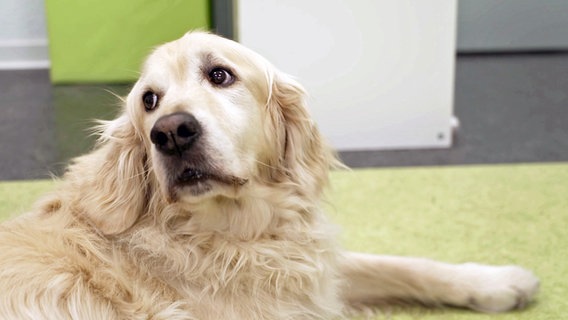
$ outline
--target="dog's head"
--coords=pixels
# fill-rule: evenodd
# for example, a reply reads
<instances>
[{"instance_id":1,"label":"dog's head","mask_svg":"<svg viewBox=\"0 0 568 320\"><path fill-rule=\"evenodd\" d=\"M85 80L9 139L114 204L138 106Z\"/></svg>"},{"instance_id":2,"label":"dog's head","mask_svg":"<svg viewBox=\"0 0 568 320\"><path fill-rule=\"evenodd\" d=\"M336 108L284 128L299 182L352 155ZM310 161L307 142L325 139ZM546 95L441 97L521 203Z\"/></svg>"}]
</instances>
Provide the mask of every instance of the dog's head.
<instances>
[{"instance_id":1,"label":"dog's head","mask_svg":"<svg viewBox=\"0 0 568 320\"><path fill-rule=\"evenodd\" d=\"M147 199L158 195L167 203L177 202L190 205L222 197L236 199L247 196L250 190L260 186L295 188L295 193L314 199L319 198L327 180L328 169L336 160L323 141L306 108L304 90L297 82L277 70L261 56L237 43L208 33L192 32L175 41L159 46L147 59L139 79L126 99L126 113L106 126L106 135L117 139L106 139L107 143L120 144L121 148L110 152L124 155L125 149L132 148L140 151L128 152L134 159L122 160L123 163L139 162L138 169L120 175L133 177L117 183L128 183L132 185L122 189L144 193ZM117 228L115 223L110 233L120 232L135 222L133 216ZM100 217L96 221L109 217Z\"/></svg>"}]
</instances>

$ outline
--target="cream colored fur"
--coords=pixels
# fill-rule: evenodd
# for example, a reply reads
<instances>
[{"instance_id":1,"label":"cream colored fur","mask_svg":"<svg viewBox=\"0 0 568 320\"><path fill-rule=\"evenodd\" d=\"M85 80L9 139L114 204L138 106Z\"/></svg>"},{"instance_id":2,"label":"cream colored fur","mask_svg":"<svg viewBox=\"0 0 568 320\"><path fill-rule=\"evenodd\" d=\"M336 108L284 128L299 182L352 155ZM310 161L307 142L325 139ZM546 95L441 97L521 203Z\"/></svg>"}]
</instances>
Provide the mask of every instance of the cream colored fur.
<instances>
[{"instance_id":1,"label":"cream colored fur","mask_svg":"<svg viewBox=\"0 0 568 320\"><path fill-rule=\"evenodd\" d=\"M391 299L417 301L432 304L448 304L491 312L498 312L524 306L537 291L538 281L531 273L518 267L493 267L470 264L454 265L417 258L386 257L342 252L336 244L334 228L328 224L319 205L328 182L328 169L340 164L322 139L306 108L304 91L297 82L277 70L262 57L234 42L206 33L194 32L156 49L147 60L139 79L126 100L123 112L117 119L102 124L99 143L91 153L73 160L55 191L39 202L33 211L0 225L0 319L333 319L343 317L351 308ZM172 183L169 159L158 152L150 140L150 131L158 119L175 112L192 113L203 127L201 159L217 173L232 178L229 182L209 181L193 186L180 186ZM208 71L218 66L231 70L236 81L228 86L215 86L208 78ZM145 111L141 96L149 90L159 93L159 104L155 110Z\"/></svg>"}]
</instances>

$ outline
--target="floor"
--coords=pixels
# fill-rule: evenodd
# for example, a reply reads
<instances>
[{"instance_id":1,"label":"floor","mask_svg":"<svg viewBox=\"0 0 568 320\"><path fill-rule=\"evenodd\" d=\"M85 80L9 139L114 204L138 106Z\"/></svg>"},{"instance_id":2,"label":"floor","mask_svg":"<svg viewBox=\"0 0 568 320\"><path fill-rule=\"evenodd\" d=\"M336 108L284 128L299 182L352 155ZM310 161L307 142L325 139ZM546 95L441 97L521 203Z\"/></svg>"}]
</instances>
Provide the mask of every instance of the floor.
<instances>
[{"instance_id":1,"label":"floor","mask_svg":"<svg viewBox=\"0 0 568 320\"><path fill-rule=\"evenodd\" d=\"M348 165L354 167L376 167L535 162L553 162L568 161L568 54L541 54L491 55L460 55L457 61L455 92L455 113L460 122L460 126L455 135L453 148L440 150L372 151L340 152L341 159ZM28 70L24 71L0 71L0 106L2 113L0 120L0 180L32 179L47 178L51 175L59 175L69 159L90 149L94 140L88 131L93 119L109 119L115 115L118 103L112 93L125 96L130 85L52 86L49 82L48 70Z\"/></svg>"}]
</instances>

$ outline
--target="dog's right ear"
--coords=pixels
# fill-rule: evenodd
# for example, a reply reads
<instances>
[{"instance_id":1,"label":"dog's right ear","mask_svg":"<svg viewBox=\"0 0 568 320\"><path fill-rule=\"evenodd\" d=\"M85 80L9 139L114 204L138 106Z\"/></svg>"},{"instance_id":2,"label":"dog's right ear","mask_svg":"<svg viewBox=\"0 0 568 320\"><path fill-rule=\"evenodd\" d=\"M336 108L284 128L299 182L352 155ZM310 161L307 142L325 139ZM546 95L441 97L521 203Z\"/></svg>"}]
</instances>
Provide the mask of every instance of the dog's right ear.
<instances>
[{"instance_id":1,"label":"dog's right ear","mask_svg":"<svg viewBox=\"0 0 568 320\"><path fill-rule=\"evenodd\" d=\"M105 122L100 126L101 134L98 144L94 151L86 155L75 159L65 177L69 184L70 192L75 195L73 200L75 210L102 233L108 235L118 234L132 226L145 209L147 202L148 183L146 172L146 154L143 143L136 133L135 128L126 114L112 121Z\"/></svg>"},{"instance_id":2,"label":"dog's right ear","mask_svg":"<svg viewBox=\"0 0 568 320\"><path fill-rule=\"evenodd\" d=\"M300 187L303 192L319 197L327 184L329 169L335 167L342 167L335 154L329 147L320 133L308 110L306 92L300 84L289 76L275 70L270 80L271 92L267 106L270 117L269 128L265 130L267 136L275 137L273 144L275 148L274 154L278 155L278 159L272 159L268 161L273 171L272 176L284 177Z\"/></svg>"}]
</instances>

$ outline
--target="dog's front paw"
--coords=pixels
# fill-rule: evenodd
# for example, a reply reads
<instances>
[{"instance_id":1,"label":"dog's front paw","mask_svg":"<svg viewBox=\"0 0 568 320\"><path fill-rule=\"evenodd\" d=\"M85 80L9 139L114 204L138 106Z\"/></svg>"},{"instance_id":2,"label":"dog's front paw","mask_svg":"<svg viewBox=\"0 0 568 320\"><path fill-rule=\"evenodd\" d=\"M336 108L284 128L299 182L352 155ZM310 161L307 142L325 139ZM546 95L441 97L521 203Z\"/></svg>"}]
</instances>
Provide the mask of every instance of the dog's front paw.
<instances>
[{"instance_id":1,"label":"dog's front paw","mask_svg":"<svg viewBox=\"0 0 568 320\"><path fill-rule=\"evenodd\" d=\"M463 271L469 283L468 287L469 289L465 306L472 309L484 312L494 313L523 308L530 302L538 291L539 285L539 281L532 272L517 266L488 266L471 263L462 265Z\"/></svg>"}]
</instances>

